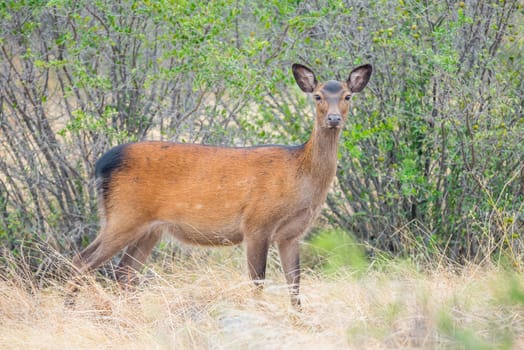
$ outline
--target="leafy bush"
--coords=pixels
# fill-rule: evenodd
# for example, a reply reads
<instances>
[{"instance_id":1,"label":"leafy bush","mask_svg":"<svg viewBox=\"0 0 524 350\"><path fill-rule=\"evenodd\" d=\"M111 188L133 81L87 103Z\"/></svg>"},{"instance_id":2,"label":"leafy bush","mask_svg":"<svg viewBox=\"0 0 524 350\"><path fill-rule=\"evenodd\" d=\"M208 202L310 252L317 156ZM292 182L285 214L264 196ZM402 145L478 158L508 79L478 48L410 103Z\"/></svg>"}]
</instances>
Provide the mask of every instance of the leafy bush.
<instances>
[{"instance_id":1,"label":"leafy bush","mask_svg":"<svg viewBox=\"0 0 524 350\"><path fill-rule=\"evenodd\" d=\"M422 248L455 261L476 260L507 254L517 263L522 250L524 182L523 97L523 8L517 0L448 2L329 0L315 2L287 1L162 1L128 2L55 0L46 2L21 0L4 2L0 7L0 236L2 247L16 252L21 244L44 243L59 251L70 253L81 248L97 233L96 200L92 182L94 161L112 145L145 138L233 145L276 143L297 144L306 140L312 121L312 104L293 84L289 67L293 61L309 65L324 79L345 79L353 66L368 61L375 66L369 89L354 99L355 106L340 147L338 179L328 201L322 225L341 228L377 248L408 256Z\"/></svg>"},{"instance_id":2,"label":"leafy bush","mask_svg":"<svg viewBox=\"0 0 524 350\"><path fill-rule=\"evenodd\" d=\"M341 270L349 269L350 271L358 274L364 272L369 266L363 249L352 237L342 230L325 230L315 235L309 242L309 246L313 254L317 256L320 261L320 269L329 274L335 274Z\"/></svg>"}]
</instances>

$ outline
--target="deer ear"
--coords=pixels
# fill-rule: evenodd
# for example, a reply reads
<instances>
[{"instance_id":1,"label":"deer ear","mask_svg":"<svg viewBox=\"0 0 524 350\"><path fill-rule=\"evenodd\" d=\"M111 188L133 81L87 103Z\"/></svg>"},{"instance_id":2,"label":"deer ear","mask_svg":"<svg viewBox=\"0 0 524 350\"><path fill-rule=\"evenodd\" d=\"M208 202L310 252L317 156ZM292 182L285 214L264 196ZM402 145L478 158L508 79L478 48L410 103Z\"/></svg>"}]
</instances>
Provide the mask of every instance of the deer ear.
<instances>
[{"instance_id":1,"label":"deer ear","mask_svg":"<svg viewBox=\"0 0 524 350\"><path fill-rule=\"evenodd\" d=\"M317 85L317 81L315 75L313 71L307 67L300 64L294 63L292 67L293 74L298 85L304 92L309 93L313 92Z\"/></svg>"},{"instance_id":2,"label":"deer ear","mask_svg":"<svg viewBox=\"0 0 524 350\"><path fill-rule=\"evenodd\" d=\"M372 71L372 66L369 64L365 64L354 69L350 74L347 81L348 86L351 92L358 92L362 91L367 84L370 78Z\"/></svg>"}]
</instances>

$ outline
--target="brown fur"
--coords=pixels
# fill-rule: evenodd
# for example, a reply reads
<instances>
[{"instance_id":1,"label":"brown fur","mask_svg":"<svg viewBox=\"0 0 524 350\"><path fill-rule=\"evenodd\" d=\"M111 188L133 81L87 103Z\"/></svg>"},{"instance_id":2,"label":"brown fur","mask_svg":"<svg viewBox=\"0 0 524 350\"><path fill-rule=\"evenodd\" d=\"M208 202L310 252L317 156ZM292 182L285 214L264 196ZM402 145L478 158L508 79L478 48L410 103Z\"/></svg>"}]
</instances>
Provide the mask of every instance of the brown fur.
<instances>
[{"instance_id":1,"label":"brown fur","mask_svg":"<svg viewBox=\"0 0 524 350\"><path fill-rule=\"evenodd\" d=\"M273 242L277 244L294 306L299 306L299 263L298 242L317 216L325 200L336 171L338 140L349 110L349 96L354 92L359 92L366 85L371 73L371 66L365 65L353 70L346 82L340 82L340 90L333 81L326 90L317 82L313 72L303 65L293 65L293 72L300 87L306 92L312 92L316 101L317 117L310 139L304 145L295 147L269 146L246 148L230 148L162 142L143 142L130 144L122 148L122 159L110 174L101 196L101 210L104 214L105 221L98 237L73 260L81 273L92 270L106 261L123 248L128 247L117 272L119 279L127 281L133 276L133 271L140 269L163 232L167 231L182 241L194 244L216 246L245 243L250 276L258 286L264 278L268 248ZM328 116L338 118L339 122L328 121Z\"/></svg>"}]
</instances>

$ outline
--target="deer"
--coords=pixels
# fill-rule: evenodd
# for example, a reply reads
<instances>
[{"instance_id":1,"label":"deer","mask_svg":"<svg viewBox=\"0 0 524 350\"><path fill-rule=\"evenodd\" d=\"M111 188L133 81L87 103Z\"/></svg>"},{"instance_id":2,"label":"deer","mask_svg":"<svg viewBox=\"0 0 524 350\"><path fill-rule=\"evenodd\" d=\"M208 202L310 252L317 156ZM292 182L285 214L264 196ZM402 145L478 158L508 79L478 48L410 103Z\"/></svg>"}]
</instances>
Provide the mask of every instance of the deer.
<instances>
[{"instance_id":1,"label":"deer","mask_svg":"<svg viewBox=\"0 0 524 350\"><path fill-rule=\"evenodd\" d=\"M164 233L168 233L184 243L203 246L221 246L244 245L248 272L257 290L263 287L268 250L272 244L277 246L292 305L301 309L299 243L319 214L336 175L338 145L342 130L347 119L353 94L361 92L367 84L372 73L372 66L368 64L361 65L351 71L346 81L331 80L324 83L318 82L314 72L306 66L295 63L291 68L296 82L302 91L313 96L316 118L308 141L300 145L267 145L248 147L225 147L157 141L144 141L118 145L101 156L95 164L95 172L101 221L100 230L96 238L72 260L78 277L88 273L106 262L119 252L126 249L115 271L116 279L124 283L131 283ZM79 285L73 283L70 292L74 293Z\"/></svg>"}]
</instances>

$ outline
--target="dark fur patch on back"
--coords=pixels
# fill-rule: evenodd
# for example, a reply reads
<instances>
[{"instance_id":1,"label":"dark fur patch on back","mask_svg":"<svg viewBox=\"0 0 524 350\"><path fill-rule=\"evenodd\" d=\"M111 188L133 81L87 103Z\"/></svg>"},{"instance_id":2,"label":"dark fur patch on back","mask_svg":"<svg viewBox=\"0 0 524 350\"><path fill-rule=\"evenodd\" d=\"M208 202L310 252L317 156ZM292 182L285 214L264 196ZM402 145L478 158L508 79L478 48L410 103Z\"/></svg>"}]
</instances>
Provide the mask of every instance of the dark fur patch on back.
<instances>
[{"instance_id":1,"label":"dark fur patch on back","mask_svg":"<svg viewBox=\"0 0 524 350\"><path fill-rule=\"evenodd\" d=\"M117 145L119 146L114 147L102 155L98 160L95 165L95 175L97 179L98 189L101 196L103 196L104 200L106 199L110 189L111 176L113 173L115 171L122 167L122 164L125 157L125 149L130 144Z\"/></svg>"},{"instance_id":2,"label":"dark fur patch on back","mask_svg":"<svg viewBox=\"0 0 524 350\"><path fill-rule=\"evenodd\" d=\"M336 93L340 92L343 88L342 84L340 82L331 80L333 81L331 81L326 82L322 87L322 91L323 90L330 93Z\"/></svg>"}]
</instances>

